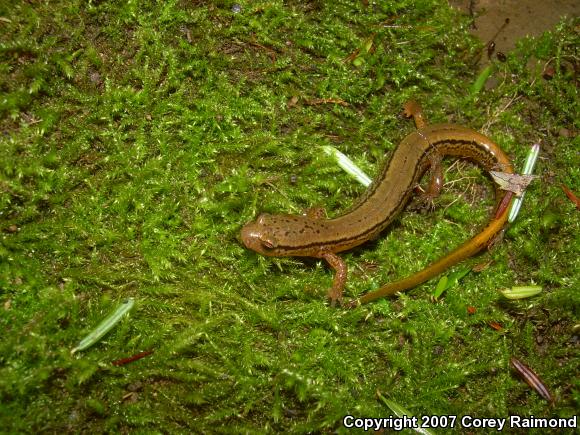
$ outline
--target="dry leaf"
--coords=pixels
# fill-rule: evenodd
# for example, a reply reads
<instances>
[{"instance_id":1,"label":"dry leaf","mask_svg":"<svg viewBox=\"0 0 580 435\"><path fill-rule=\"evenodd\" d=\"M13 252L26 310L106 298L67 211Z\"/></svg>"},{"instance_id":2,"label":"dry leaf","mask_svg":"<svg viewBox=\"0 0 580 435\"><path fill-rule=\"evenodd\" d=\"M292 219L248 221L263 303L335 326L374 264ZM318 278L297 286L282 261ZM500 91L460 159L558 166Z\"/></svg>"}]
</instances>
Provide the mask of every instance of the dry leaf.
<instances>
[{"instance_id":1,"label":"dry leaf","mask_svg":"<svg viewBox=\"0 0 580 435\"><path fill-rule=\"evenodd\" d=\"M520 196L525 190L532 180L539 177L532 175L523 175L500 172L494 171L489 171L494 180L499 186L503 190L509 191L513 192L516 196Z\"/></svg>"},{"instance_id":2,"label":"dry leaf","mask_svg":"<svg viewBox=\"0 0 580 435\"><path fill-rule=\"evenodd\" d=\"M298 96L293 96L288 100L287 104L287 108L291 108L295 106L296 106L297 102L298 102L299 98Z\"/></svg>"},{"instance_id":3,"label":"dry leaf","mask_svg":"<svg viewBox=\"0 0 580 435\"><path fill-rule=\"evenodd\" d=\"M580 210L580 201L576 195L566 186L563 184L561 184L561 187L564 192L569 199L575 204L577 209Z\"/></svg>"}]
</instances>

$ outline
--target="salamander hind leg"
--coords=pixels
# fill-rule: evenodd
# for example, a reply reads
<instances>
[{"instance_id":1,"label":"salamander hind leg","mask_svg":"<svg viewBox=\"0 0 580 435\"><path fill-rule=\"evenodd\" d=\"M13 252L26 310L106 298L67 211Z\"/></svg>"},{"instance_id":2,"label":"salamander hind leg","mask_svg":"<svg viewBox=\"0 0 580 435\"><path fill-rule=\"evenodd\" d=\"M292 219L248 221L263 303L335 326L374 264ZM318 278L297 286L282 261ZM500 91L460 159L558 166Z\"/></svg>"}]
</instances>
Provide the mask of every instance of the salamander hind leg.
<instances>
[{"instance_id":1,"label":"salamander hind leg","mask_svg":"<svg viewBox=\"0 0 580 435\"><path fill-rule=\"evenodd\" d=\"M425 127L427 123L423 115L422 109L420 105L414 100L409 100L404 104L403 109L403 114L407 117L413 117L415 124L417 129L421 129Z\"/></svg>"},{"instance_id":2,"label":"salamander hind leg","mask_svg":"<svg viewBox=\"0 0 580 435\"><path fill-rule=\"evenodd\" d=\"M443 186L443 174L442 157L438 154L434 154L429 157L429 163L430 167L429 174L430 180L426 191L419 198L424 208L431 211L435 208L434 201L439 195Z\"/></svg>"},{"instance_id":3,"label":"salamander hind leg","mask_svg":"<svg viewBox=\"0 0 580 435\"><path fill-rule=\"evenodd\" d=\"M343 291L347 278L347 266L342 258L331 252L322 252L319 257L325 259L328 263L335 271L333 282L333 286L329 290L327 294L333 308L338 300L339 304L342 300Z\"/></svg>"},{"instance_id":4,"label":"salamander hind leg","mask_svg":"<svg viewBox=\"0 0 580 435\"><path fill-rule=\"evenodd\" d=\"M423 212L426 211L431 211L435 209L435 205L434 201L439 195L443 186L443 172L442 159L440 155L435 153L428 157L428 164L430 168L429 173L429 181L425 190L419 184L415 189L418 194L416 198L410 206L411 209Z\"/></svg>"}]
</instances>

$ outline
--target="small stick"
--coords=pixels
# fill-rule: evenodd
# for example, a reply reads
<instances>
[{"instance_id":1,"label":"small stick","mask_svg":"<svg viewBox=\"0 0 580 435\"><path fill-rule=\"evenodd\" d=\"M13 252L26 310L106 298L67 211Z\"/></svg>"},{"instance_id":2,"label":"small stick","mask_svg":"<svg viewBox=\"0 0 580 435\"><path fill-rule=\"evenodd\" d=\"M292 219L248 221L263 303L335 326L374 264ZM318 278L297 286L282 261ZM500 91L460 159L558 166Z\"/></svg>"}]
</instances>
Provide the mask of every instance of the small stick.
<instances>
[{"instance_id":1,"label":"small stick","mask_svg":"<svg viewBox=\"0 0 580 435\"><path fill-rule=\"evenodd\" d=\"M127 358L119 359L112 362L112 365L117 366L121 366L135 361L145 357L153 353L152 349L149 351L144 351Z\"/></svg>"}]
</instances>

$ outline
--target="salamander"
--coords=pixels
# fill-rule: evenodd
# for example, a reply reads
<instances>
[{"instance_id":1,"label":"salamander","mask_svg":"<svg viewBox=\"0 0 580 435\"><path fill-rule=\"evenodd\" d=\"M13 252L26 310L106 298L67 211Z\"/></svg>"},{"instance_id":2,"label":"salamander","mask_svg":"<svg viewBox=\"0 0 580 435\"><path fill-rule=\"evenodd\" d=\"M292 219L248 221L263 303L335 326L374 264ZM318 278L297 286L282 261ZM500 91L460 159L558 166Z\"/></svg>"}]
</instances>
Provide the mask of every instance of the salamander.
<instances>
[{"instance_id":1,"label":"salamander","mask_svg":"<svg viewBox=\"0 0 580 435\"><path fill-rule=\"evenodd\" d=\"M488 171L493 170L513 174L512 165L507 155L491 139L469 128L451 124L441 124L427 125L419 105L413 101L405 104L405 114L414 118L417 129L404 138L373 182L355 205L345 213L332 219L326 219L324 209L314 207L301 215L279 214L261 214L253 221L246 224L241 231L241 240L247 248L266 256L295 256L322 258L335 270L332 288L327 293L333 305L341 299L347 276L347 265L338 254L375 238L395 219L408 202L415 188L426 171L430 168L431 180L424 199L430 201L440 192L443 182L441 159L447 155L470 159ZM349 305L354 306L412 288L434 277L453 265L475 254L485 248L506 223L509 208L504 206L488 223L483 230L448 254L417 273L401 280L389 283L352 301ZM502 192L496 186L496 197L501 198Z\"/></svg>"}]
</instances>

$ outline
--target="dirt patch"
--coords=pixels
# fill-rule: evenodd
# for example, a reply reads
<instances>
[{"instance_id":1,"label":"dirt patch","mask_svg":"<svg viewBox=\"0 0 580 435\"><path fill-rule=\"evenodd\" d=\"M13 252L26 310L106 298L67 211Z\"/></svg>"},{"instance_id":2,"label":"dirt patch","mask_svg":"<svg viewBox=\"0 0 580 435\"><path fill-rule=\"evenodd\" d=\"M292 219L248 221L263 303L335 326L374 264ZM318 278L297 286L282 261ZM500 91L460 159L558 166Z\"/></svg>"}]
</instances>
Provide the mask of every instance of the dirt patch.
<instances>
[{"instance_id":1,"label":"dirt patch","mask_svg":"<svg viewBox=\"0 0 580 435\"><path fill-rule=\"evenodd\" d=\"M537 36L548 30L553 29L563 16L576 17L580 16L580 3L576 0L552 0L544 2L532 0L450 0L451 5L474 17L474 27L471 32L482 40L486 45L492 39L495 43L495 52L507 53L514 48L517 41L526 36ZM502 29L507 18L510 22Z\"/></svg>"}]
</instances>

